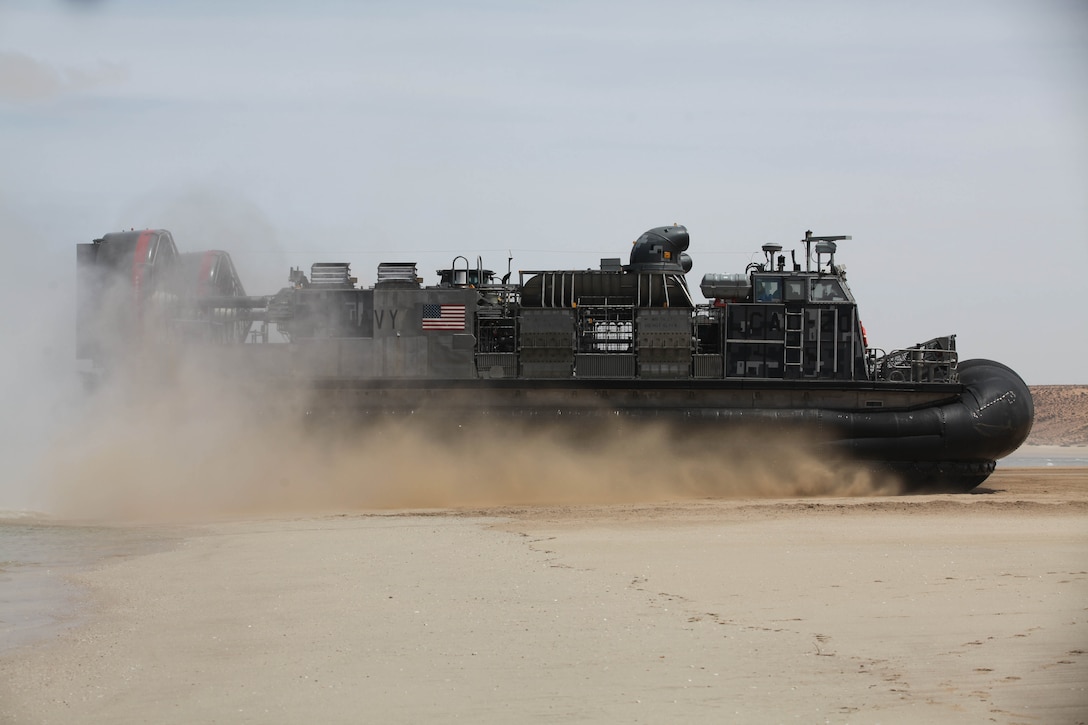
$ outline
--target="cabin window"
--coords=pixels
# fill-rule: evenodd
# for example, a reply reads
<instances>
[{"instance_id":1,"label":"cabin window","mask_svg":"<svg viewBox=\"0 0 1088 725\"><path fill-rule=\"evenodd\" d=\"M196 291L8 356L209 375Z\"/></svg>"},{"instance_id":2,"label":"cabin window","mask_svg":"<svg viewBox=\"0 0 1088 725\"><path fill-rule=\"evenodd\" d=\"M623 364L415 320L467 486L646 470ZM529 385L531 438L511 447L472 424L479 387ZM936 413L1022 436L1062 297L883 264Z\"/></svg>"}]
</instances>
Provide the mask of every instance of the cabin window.
<instances>
[{"instance_id":1,"label":"cabin window","mask_svg":"<svg viewBox=\"0 0 1088 725\"><path fill-rule=\"evenodd\" d=\"M791 279L786 282L785 296L787 301L804 301L806 292L803 280L799 279Z\"/></svg>"},{"instance_id":2,"label":"cabin window","mask_svg":"<svg viewBox=\"0 0 1088 725\"><path fill-rule=\"evenodd\" d=\"M810 299L814 302L843 302L848 300L839 281L834 279L813 279L811 282L811 295Z\"/></svg>"},{"instance_id":3,"label":"cabin window","mask_svg":"<svg viewBox=\"0 0 1088 725\"><path fill-rule=\"evenodd\" d=\"M782 302L782 282L781 278L756 277L755 282L755 298L757 302Z\"/></svg>"}]
</instances>

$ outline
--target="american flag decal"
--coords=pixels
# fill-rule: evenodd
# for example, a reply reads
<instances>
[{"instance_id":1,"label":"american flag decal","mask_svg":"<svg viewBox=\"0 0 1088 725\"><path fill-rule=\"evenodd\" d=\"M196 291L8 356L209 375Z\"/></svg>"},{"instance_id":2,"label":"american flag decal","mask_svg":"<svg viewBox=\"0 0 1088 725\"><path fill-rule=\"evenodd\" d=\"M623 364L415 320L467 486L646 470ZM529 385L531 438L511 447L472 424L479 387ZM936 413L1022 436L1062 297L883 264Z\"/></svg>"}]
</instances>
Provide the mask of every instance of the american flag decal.
<instances>
[{"instance_id":1,"label":"american flag decal","mask_svg":"<svg viewBox=\"0 0 1088 725\"><path fill-rule=\"evenodd\" d=\"M423 305L422 312L422 327L423 331L432 330L465 330L465 304L438 304L428 303Z\"/></svg>"}]
</instances>

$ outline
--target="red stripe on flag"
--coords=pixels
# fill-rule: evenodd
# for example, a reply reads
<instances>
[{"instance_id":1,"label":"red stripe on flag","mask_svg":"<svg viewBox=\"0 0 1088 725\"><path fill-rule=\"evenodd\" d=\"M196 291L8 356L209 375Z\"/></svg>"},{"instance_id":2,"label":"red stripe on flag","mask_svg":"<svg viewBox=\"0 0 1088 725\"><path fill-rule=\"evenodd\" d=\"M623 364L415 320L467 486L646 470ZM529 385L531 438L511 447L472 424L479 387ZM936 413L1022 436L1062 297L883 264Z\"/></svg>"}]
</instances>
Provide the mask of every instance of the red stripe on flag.
<instances>
[{"instance_id":1,"label":"red stripe on flag","mask_svg":"<svg viewBox=\"0 0 1088 725\"><path fill-rule=\"evenodd\" d=\"M461 304L444 304L428 303L423 305L421 326L424 331L431 330L465 330L465 306Z\"/></svg>"}]
</instances>

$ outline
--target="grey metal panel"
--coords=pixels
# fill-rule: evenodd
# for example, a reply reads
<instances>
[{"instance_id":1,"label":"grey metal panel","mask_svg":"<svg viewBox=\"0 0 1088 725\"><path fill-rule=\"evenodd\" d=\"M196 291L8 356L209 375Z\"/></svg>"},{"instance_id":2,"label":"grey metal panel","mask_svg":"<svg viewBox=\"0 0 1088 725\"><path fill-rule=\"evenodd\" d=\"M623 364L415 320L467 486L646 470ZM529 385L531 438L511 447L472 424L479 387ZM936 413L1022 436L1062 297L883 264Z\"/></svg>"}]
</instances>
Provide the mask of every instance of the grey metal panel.
<instances>
[{"instance_id":1,"label":"grey metal panel","mask_svg":"<svg viewBox=\"0 0 1088 725\"><path fill-rule=\"evenodd\" d=\"M382 288L374 288L373 293L373 333L375 338L402 336L415 336L421 334L419 315L420 305L420 291L416 289Z\"/></svg>"},{"instance_id":2,"label":"grey metal panel","mask_svg":"<svg viewBox=\"0 0 1088 725\"><path fill-rule=\"evenodd\" d=\"M465 351L474 352L476 345L476 339L474 335L465 333L463 334L454 333L452 337L451 345L452 349L459 351Z\"/></svg>"},{"instance_id":3,"label":"grey metal panel","mask_svg":"<svg viewBox=\"0 0 1088 725\"><path fill-rule=\"evenodd\" d=\"M694 378L712 379L721 378L723 375L723 359L721 355L703 354L698 354L693 356L694 362Z\"/></svg>"},{"instance_id":4,"label":"grey metal panel","mask_svg":"<svg viewBox=\"0 0 1088 725\"><path fill-rule=\"evenodd\" d=\"M539 378L568 378L572 376L572 362L526 362L523 357L521 377L530 379Z\"/></svg>"},{"instance_id":5,"label":"grey metal panel","mask_svg":"<svg viewBox=\"0 0 1088 725\"><path fill-rule=\"evenodd\" d=\"M426 341L428 357L424 373L427 377L442 379L464 379L477 377L474 356L474 339L472 335L462 334L432 334L422 339Z\"/></svg>"},{"instance_id":6,"label":"grey metal panel","mask_svg":"<svg viewBox=\"0 0 1088 725\"><path fill-rule=\"evenodd\" d=\"M527 378L564 378L573 375L574 311L569 309L524 309L520 315L521 335L521 376Z\"/></svg>"},{"instance_id":7,"label":"grey metal panel","mask_svg":"<svg viewBox=\"0 0 1088 725\"><path fill-rule=\"evenodd\" d=\"M564 308L562 309L522 309L520 316L520 321L522 333L566 333L573 336L574 324L574 310Z\"/></svg>"},{"instance_id":8,"label":"grey metal panel","mask_svg":"<svg viewBox=\"0 0 1088 725\"><path fill-rule=\"evenodd\" d=\"M537 347L523 348L520 352L520 357L523 362L551 361L561 360L566 361L573 361L574 351L569 347Z\"/></svg>"},{"instance_id":9,"label":"grey metal panel","mask_svg":"<svg viewBox=\"0 0 1088 725\"><path fill-rule=\"evenodd\" d=\"M687 332L691 326L691 310L679 308L643 308L638 310L638 323L640 330L648 332Z\"/></svg>"},{"instance_id":10,"label":"grey metal panel","mask_svg":"<svg viewBox=\"0 0 1088 725\"><path fill-rule=\"evenodd\" d=\"M638 354L638 376L644 378L686 378L691 376L691 357L693 326L690 309L665 309L649 308L639 310L636 323Z\"/></svg>"},{"instance_id":11,"label":"grey metal panel","mask_svg":"<svg viewBox=\"0 0 1088 725\"><path fill-rule=\"evenodd\" d=\"M282 329L288 330L294 340L314 338L328 339L350 337L369 337L372 333L373 317L369 304L373 295L367 290L308 288L283 290L277 297L279 304L287 305L285 309L270 310L270 318Z\"/></svg>"},{"instance_id":12,"label":"grey metal panel","mask_svg":"<svg viewBox=\"0 0 1088 725\"><path fill-rule=\"evenodd\" d=\"M678 348L690 350L693 327L690 309L664 309L648 308L639 310L636 322L637 342L639 349L650 348Z\"/></svg>"},{"instance_id":13,"label":"grey metal panel","mask_svg":"<svg viewBox=\"0 0 1088 725\"><path fill-rule=\"evenodd\" d=\"M380 346L381 376L392 378L404 378L427 377L429 373L428 342L426 338L407 336L385 339Z\"/></svg>"},{"instance_id":14,"label":"grey metal panel","mask_svg":"<svg viewBox=\"0 0 1088 725\"><path fill-rule=\"evenodd\" d=\"M731 341L726 344L725 377L762 377L780 379L784 377L784 366L791 363L799 364L802 352L800 348L790 348L779 341L771 340L752 340L748 341Z\"/></svg>"},{"instance_id":15,"label":"grey metal panel","mask_svg":"<svg viewBox=\"0 0 1088 725\"><path fill-rule=\"evenodd\" d=\"M479 377L484 378L517 378L517 355L513 353L487 353L476 355L476 365Z\"/></svg>"},{"instance_id":16,"label":"grey metal panel","mask_svg":"<svg viewBox=\"0 0 1088 725\"><path fill-rule=\"evenodd\" d=\"M374 337L372 347L354 346L345 355L344 367L354 371L371 370L363 377L457 379L475 378L474 350L475 340L473 335L476 292L468 289L425 289L384 286L371 291L373 298L371 316ZM463 326L455 329L424 330L422 317L424 304L464 305Z\"/></svg>"},{"instance_id":17,"label":"grey metal panel","mask_svg":"<svg viewBox=\"0 0 1088 725\"><path fill-rule=\"evenodd\" d=\"M690 377L690 362L646 362L640 359L639 366L639 376L643 378L654 378L658 379L667 378L685 378Z\"/></svg>"},{"instance_id":18,"label":"grey metal panel","mask_svg":"<svg viewBox=\"0 0 1088 725\"><path fill-rule=\"evenodd\" d=\"M798 330L801 326L800 318L787 316L784 304L760 304L736 303L729 305L727 313L728 318L727 335L728 340L783 340L785 329Z\"/></svg>"},{"instance_id":19,"label":"grey metal panel","mask_svg":"<svg viewBox=\"0 0 1088 725\"><path fill-rule=\"evenodd\" d=\"M359 335L363 337L373 337L375 327L379 322L375 313L374 304L374 290L358 290L355 292L357 308ZM384 324L385 320L383 315L382 323Z\"/></svg>"},{"instance_id":20,"label":"grey metal panel","mask_svg":"<svg viewBox=\"0 0 1088 725\"><path fill-rule=\"evenodd\" d=\"M633 378L635 374L635 356L631 354L579 354L575 356L575 376L581 378Z\"/></svg>"},{"instance_id":21,"label":"grey metal panel","mask_svg":"<svg viewBox=\"0 0 1088 725\"><path fill-rule=\"evenodd\" d=\"M366 338L318 339L309 340L290 346L289 373L296 376L322 378L374 379L379 378L422 378L428 376L428 350L426 338L417 337L375 339ZM263 347L276 348L276 344Z\"/></svg>"},{"instance_id":22,"label":"grey metal panel","mask_svg":"<svg viewBox=\"0 0 1088 725\"><path fill-rule=\"evenodd\" d=\"M225 369L239 372L248 378L285 377L290 375L293 367L293 359L298 346L284 343L269 343L267 344L243 344L218 347L216 351L223 355Z\"/></svg>"},{"instance_id":23,"label":"grey metal panel","mask_svg":"<svg viewBox=\"0 0 1088 725\"><path fill-rule=\"evenodd\" d=\"M692 356L688 348L670 347L665 348L643 348L639 350L639 360L642 362L682 362L686 364L690 362Z\"/></svg>"},{"instance_id":24,"label":"grey metal panel","mask_svg":"<svg viewBox=\"0 0 1088 725\"><path fill-rule=\"evenodd\" d=\"M381 347L382 342L367 338L341 341L339 349L339 372L343 377L368 379L379 377L382 373L381 367L378 363L379 359L377 352Z\"/></svg>"},{"instance_id":25,"label":"grey metal panel","mask_svg":"<svg viewBox=\"0 0 1088 725\"><path fill-rule=\"evenodd\" d=\"M310 376L320 378L338 377L340 373L340 341L336 339L311 339L296 345L292 359L292 373L297 376L302 377Z\"/></svg>"},{"instance_id":26,"label":"grey metal panel","mask_svg":"<svg viewBox=\"0 0 1088 725\"><path fill-rule=\"evenodd\" d=\"M564 333L548 332L543 333L523 333L521 337L520 344L523 349L548 349L563 350L570 352L573 346L573 335L568 332Z\"/></svg>"}]
</instances>

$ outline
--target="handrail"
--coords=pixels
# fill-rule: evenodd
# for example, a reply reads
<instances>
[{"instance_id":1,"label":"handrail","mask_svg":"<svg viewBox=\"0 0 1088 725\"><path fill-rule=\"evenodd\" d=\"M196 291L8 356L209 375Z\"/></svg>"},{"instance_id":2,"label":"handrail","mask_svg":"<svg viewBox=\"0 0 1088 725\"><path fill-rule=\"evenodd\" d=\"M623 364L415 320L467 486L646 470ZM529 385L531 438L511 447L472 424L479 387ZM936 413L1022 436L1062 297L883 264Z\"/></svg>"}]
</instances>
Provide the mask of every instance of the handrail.
<instances>
[{"instance_id":1,"label":"handrail","mask_svg":"<svg viewBox=\"0 0 1088 725\"><path fill-rule=\"evenodd\" d=\"M870 376L872 380L892 382L934 382L951 383L958 382L958 354L955 349L955 336L939 337L907 348L895 349L885 354L883 350L871 348L867 357Z\"/></svg>"}]
</instances>

